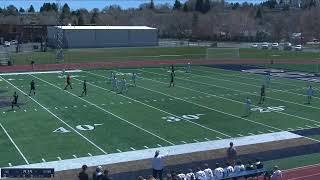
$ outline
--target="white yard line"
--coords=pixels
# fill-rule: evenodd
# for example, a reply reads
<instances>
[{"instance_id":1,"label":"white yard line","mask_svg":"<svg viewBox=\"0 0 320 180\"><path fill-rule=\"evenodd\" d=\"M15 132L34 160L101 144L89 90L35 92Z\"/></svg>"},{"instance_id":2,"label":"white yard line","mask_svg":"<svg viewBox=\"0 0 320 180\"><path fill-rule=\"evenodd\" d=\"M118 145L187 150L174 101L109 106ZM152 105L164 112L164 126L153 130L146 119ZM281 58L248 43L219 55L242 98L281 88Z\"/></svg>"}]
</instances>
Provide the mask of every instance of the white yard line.
<instances>
[{"instance_id":1,"label":"white yard line","mask_svg":"<svg viewBox=\"0 0 320 180\"><path fill-rule=\"evenodd\" d=\"M175 144L171 142L149 131L127 120L111 112L106 110L95 104L87 100L72 93L68 91L66 91L59 87L51 83L33 75L30 75L37 79L61 90L89 104L111 115L133 126L147 133L172 145L174 145Z\"/></svg>"},{"instance_id":2,"label":"white yard line","mask_svg":"<svg viewBox=\"0 0 320 180\"><path fill-rule=\"evenodd\" d=\"M212 94L204 92L189 88L182 86L177 85L175 86L181 88L196 92L204 94L218 98L234 102L242 104L244 104L244 103L239 101L227 98ZM290 114L278 111L275 111L275 113L277 113L293 117L309 121L313 122L320 123L319 121L303 117ZM257 96L257 95L252 93L236 90L229 88L224 88L226 87L218 86L221 88L230 89L228 90L238 91L242 93L246 93L251 94ZM164 84L168 84L163 82L151 79L145 78L143 79L145 79L156 82ZM164 76L166 75L151 72L147 71L143 71L145 72ZM205 83L206 85L215 86L217 85L213 85ZM253 105L253 107L259 107L254 105ZM139 70L142 71L144 70ZM189 81L188 79L187 81Z\"/></svg>"},{"instance_id":3,"label":"white yard line","mask_svg":"<svg viewBox=\"0 0 320 180\"><path fill-rule=\"evenodd\" d=\"M28 97L41 107L61 122L71 129L77 134L87 141L95 147L105 154L107 154L102 148L97 145L92 141L90 140L75 129L70 125L56 115L47 108L41 104L36 100L33 98L29 96ZM26 93L8 81L2 77L0 76L1 79L5 81L16 89L22 93L22 94L27 95Z\"/></svg>"},{"instance_id":4,"label":"white yard line","mask_svg":"<svg viewBox=\"0 0 320 180\"><path fill-rule=\"evenodd\" d=\"M133 101L144 105L151 108L167 114L175 117L178 117L185 120L186 121L190 123L198 126L203 128L214 132L217 133L221 134L227 137L232 137L229 135L214 129L208 127L195 122L191 121L188 119L181 117L178 116L169 112L163 110L147 104L137 100L121 94L118 94L121 96L125 98L129 99ZM99 86L91 84L92 86L105 90L105 91L109 91L109 90ZM86 73L94 75L104 77L101 75L85 71ZM143 87L137 86L138 87L142 88ZM76 79L77 80L79 81L80 80ZM90 84L89 82L88 84Z\"/></svg>"},{"instance_id":5,"label":"white yard line","mask_svg":"<svg viewBox=\"0 0 320 180\"><path fill-rule=\"evenodd\" d=\"M8 133L2 124L0 122L0 125L3 130L11 142L19 153L22 158L23 158L26 163L26 164L30 164L29 163L27 159L23 153L22 153L20 149Z\"/></svg>"}]
</instances>

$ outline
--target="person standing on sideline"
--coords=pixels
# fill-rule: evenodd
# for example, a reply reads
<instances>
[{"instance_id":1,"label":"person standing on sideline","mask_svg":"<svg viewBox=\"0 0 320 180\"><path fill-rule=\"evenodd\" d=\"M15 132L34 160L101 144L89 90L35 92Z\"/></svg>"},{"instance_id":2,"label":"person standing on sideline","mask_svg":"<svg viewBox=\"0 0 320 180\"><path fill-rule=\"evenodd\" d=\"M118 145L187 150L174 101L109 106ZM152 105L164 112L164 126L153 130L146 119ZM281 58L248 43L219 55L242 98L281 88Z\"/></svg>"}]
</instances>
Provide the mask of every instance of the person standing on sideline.
<instances>
[{"instance_id":1,"label":"person standing on sideline","mask_svg":"<svg viewBox=\"0 0 320 180\"><path fill-rule=\"evenodd\" d=\"M278 166L274 166L273 173L271 176L271 180L283 180L283 178L281 170L279 170Z\"/></svg>"},{"instance_id":2,"label":"person standing on sideline","mask_svg":"<svg viewBox=\"0 0 320 180\"><path fill-rule=\"evenodd\" d=\"M252 104L251 100L247 97L245 103L245 110L246 108L245 116L243 117L248 117L251 113L251 108Z\"/></svg>"},{"instance_id":3,"label":"person standing on sideline","mask_svg":"<svg viewBox=\"0 0 320 180\"><path fill-rule=\"evenodd\" d=\"M175 83L174 85L174 75L175 77L174 72L171 72L170 75L170 80L169 89L172 85L174 88Z\"/></svg>"},{"instance_id":4,"label":"person standing on sideline","mask_svg":"<svg viewBox=\"0 0 320 180\"><path fill-rule=\"evenodd\" d=\"M260 95L259 105L263 103L264 103L265 99L265 94L266 96L265 91L265 85L262 85Z\"/></svg>"},{"instance_id":5,"label":"person standing on sideline","mask_svg":"<svg viewBox=\"0 0 320 180\"><path fill-rule=\"evenodd\" d=\"M307 90L307 104L311 104L312 97L314 92L312 86L310 85Z\"/></svg>"},{"instance_id":6,"label":"person standing on sideline","mask_svg":"<svg viewBox=\"0 0 320 180\"><path fill-rule=\"evenodd\" d=\"M64 90L67 90L67 88L69 85L72 90L71 81L71 76L69 73L66 78L67 85L65 86Z\"/></svg>"},{"instance_id":7,"label":"person standing on sideline","mask_svg":"<svg viewBox=\"0 0 320 180\"><path fill-rule=\"evenodd\" d=\"M134 71L132 74L132 81L134 86L136 87L136 83L137 75Z\"/></svg>"},{"instance_id":8,"label":"person standing on sideline","mask_svg":"<svg viewBox=\"0 0 320 180\"><path fill-rule=\"evenodd\" d=\"M153 176L153 177L157 179L158 178L160 179L158 180L162 180L162 176L164 167L164 160L165 156L160 155L160 151L158 149L155 153L155 154L152 160Z\"/></svg>"},{"instance_id":9,"label":"person standing on sideline","mask_svg":"<svg viewBox=\"0 0 320 180\"><path fill-rule=\"evenodd\" d=\"M235 147L234 146L233 142L230 142L230 147L228 148L226 154L227 152L227 161L231 166L235 165L235 162L237 158L237 151Z\"/></svg>"},{"instance_id":10,"label":"person standing on sideline","mask_svg":"<svg viewBox=\"0 0 320 180\"><path fill-rule=\"evenodd\" d=\"M83 165L82 167L82 171L80 172L78 176L79 180L89 180L89 176L86 172L87 168L87 165Z\"/></svg>"},{"instance_id":11,"label":"person standing on sideline","mask_svg":"<svg viewBox=\"0 0 320 180\"><path fill-rule=\"evenodd\" d=\"M18 95L15 91L14 93L12 102L11 106L13 111L14 106L17 106L20 110L20 107L18 103Z\"/></svg>"}]
</instances>

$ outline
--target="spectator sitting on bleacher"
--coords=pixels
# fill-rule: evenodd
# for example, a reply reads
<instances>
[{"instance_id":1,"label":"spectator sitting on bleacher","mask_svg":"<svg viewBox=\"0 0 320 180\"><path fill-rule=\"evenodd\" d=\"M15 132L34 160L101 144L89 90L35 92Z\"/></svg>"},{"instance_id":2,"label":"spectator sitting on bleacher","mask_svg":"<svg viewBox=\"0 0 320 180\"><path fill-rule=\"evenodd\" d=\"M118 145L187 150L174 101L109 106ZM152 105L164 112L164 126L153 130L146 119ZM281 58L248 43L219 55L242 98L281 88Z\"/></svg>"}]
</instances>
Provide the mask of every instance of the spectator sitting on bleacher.
<instances>
[{"instance_id":1,"label":"spectator sitting on bleacher","mask_svg":"<svg viewBox=\"0 0 320 180\"><path fill-rule=\"evenodd\" d=\"M204 171L206 175L206 180L213 180L213 173L211 169L210 169L208 164L204 164Z\"/></svg>"},{"instance_id":2,"label":"spectator sitting on bleacher","mask_svg":"<svg viewBox=\"0 0 320 180\"><path fill-rule=\"evenodd\" d=\"M204 171L203 172L199 166L197 169L196 175L195 175L197 180L206 180L206 175Z\"/></svg>"},{"instance_id":3,"label":"spectator sitting on bleacher","mask_svg":"<svg viewBox=\"0 0 320 180\"><path fill-rule=\"evenodd\" d=\"M281 170L279 170L278 166L274 166L273 173L271 177L271 180L283 180L282 174Z\"/></svg>"},{"instance_id":4,"label":"spectator sitting on bleacher","mask_svg":"<svg viewBox=\"0 0 320 180\"><path fill-rule=\"evenodd\" d=\"M178 180L185 180L186 179L186 175L181 171L179 171L178 176L177 174Z\"/></svg>"},{"instance_id":5,"label":"spectator sitting on bleacher","mask_svg":"<svg viewBox=\"0 0 320 180\"><path fill-rule=\"evenodd\" d=\"M106 170L104 170L104 172L102 180L111 180L113 179L109 176L109 172L106 168Z\"/></svg>"},{"instance_id":6,"label":"spectator sitting on bleacher","mask_svg":"<svg viewBox=\"0 0 320 180\"><path fill-rule=\"evenodd\" d=\"M240 173L240 172L245 170L245 167L240 160L238 161L237 161L236 165L234 167L234 173Z\"/></svg>"},{"instance_id":7,"label":"spectator sitting on bleacher","mask_svg":"<svg viewBox=\"0 0 320 180\"><path fill-rule=\"evenodd\" d=\"M247 161L249 162L247 163L245 169L246 171L250 171L255 169L254 164L253 165L251 161ZM254 177L254 175L246 175L245 178Z\"/></svg>"},{"instance_id":8,"label":"spectator sitting on bleacher","mask_svg":"<svg viewBox=\"0 0 320 180\"><path fill-rule=\"evenodd\" d=\"M226 162L224 170L224 176L226 177L230 175L228 174L232 174L234 171L234 169L229 162Z\"/></svg>"},{"instance_id":9,"label":"spectator sitting on bleacher","mask_svg":"<svg viewBox=\"0 0 320 180\"><path fill-rule=\"evenodd\" d=\"M78 176L79 180L89 180L89 177L87 173L86 174L87 166L88 165L83 165L82 167L82 171L80 172Z\"/></svg>"},{"instance_id":10,"label":"spectator sitting on bleacher","mask_svg":"<svg viewBox=\"0 0 320 180\"><path fill-rule=\"evenodd\" d=\"M189 169L187 174L186 175L186 180L195 180L196 178L195 179L195 174L194 174L192 169Z\"/></svg>"},{"instance_id":11,"label":"spectator sitting on bleacher","mask_svg":"<svg viewBox=\"0 0 320 180\"><path fill-rule=\"evenodd\" d=\"M216 167L214 171L214 172L215 179L220 179L224 177L224 170L220 165L219 163L216 163Z\"/></svg>"},{"instance_id":12,"label":"spectator sitting on bleacher","mask_svg":"<svg viewBox=\"0 0 320 180\"><path fill-rule=\"evenodd\" d=\"M256 169L262 169L264 166L262 162L258 159L257 158L255 163Z\"/></svg>"},{"instance_id":13,"label":"spectator sitting on bleacher","mask_svg":"<svg viewBox=\"0 0 320 180\"><path fill-rule=\"evenodd\" d=\"M102 168L103 167L99 166L95 169L97 170L93 173L93 178L91 179L96 180L103 180L103 177Z\"/></svg>"}]
</instances>

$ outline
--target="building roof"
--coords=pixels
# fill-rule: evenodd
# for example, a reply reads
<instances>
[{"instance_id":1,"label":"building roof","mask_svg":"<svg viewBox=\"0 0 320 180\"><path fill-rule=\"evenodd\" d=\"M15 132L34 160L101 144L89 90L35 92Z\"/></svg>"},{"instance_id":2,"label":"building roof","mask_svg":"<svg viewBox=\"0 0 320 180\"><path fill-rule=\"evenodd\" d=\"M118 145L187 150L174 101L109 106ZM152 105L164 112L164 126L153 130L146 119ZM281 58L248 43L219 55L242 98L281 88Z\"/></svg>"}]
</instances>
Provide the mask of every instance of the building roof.
<instances>
[{"instance_id":1,"label":"building roof","mask_svg":"<svg viewBox=\"0 0 320 180\"><path fill-rule=\"evenodd\" d=\"M118 30L123 29L127 30L142 29L157 29L155 28L154 28L146 26L75 26L69 25L71 26L54 26L65 30L74 30L72 29L79 30L107 30L111 29L111 30L113 29Z\"/></svg>"}]
</instances>

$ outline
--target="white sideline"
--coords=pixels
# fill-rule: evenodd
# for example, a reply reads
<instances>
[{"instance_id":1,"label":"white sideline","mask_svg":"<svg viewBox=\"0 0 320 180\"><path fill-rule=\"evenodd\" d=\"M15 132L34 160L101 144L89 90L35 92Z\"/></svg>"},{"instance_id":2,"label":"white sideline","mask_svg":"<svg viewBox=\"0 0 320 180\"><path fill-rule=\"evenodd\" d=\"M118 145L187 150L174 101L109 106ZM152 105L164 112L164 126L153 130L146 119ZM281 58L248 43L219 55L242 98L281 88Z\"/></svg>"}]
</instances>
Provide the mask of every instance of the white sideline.
<instances>
[{"instance_id":1,"label":"white sideline","mask_svg":"<svg viewBox=\"0 0 320 180\"><path fill-rule=\"evenodd\" d=\"M38 74L55 74L63 72L61 71L37 71L35 72L25 72L9 73L0 73L0 76L17 75L23 75ZM81 71L83 70L67 70L64 72L69 73L83 72Z\"/></svg>"},{"instance_id":2,"label":"white sideline","mask_svg":"<svg viewBox=\"0 0 320 180\"><path fill-rule=\"evenodd\" d=\"M282 132L270 133L250 136L218 140L186 144L178 145L163 147L153 148L141 150L118 153L114 153L105 155L101 155L89 157L82 157L75 159L70 159L58 161L45 162L27 165L23 165L11 167L9 168L35 168L39 167L44 168L53 168L57 171L60 171L80 168L84 164L91 166L105 165L138 160L149 159L153 157L155 151L159 149L161 153L168 153L169 156L189 153L205 151L226 148L229 146L229 142L232 141L237 146L241 146L262 143L284 140L301 138L304 137L290 132L284 131Z\"/></svg>"}]
</instances>

